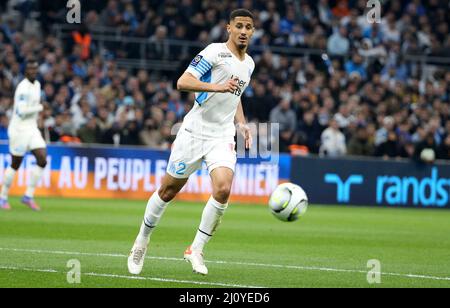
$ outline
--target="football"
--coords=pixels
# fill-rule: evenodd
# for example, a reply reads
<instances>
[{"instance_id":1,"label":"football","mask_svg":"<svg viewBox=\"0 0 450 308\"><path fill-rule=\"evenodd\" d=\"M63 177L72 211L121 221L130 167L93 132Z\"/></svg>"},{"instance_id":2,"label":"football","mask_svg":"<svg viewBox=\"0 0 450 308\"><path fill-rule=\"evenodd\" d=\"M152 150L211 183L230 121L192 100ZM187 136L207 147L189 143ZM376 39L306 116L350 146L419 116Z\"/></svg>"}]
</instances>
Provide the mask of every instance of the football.
<instances>
[{"instance_id":1,"label":"football","mask_svg":"<svg viewBox=\"0 0 450 308\"><path fill-rule=\"evenodd\" d=\"M274 216L280 220L285 221L294 221L305 214L308 206L308 198L304 190L299 186L295 184L291 183L283 183L278 186L273 192L270 197L269 204L269 208L271 212Z\"/></svg>"},{"instance_id":2,"label":"football","mask_svg":"<svg viewBox=\"0 0 450 308\"><path fill-rule=\"evenodd\" d=\"M435 158L436 160L436 155L434 150L429 148L425 148L420 154L420 158L425 162L429 163L434 162Z\"/></svg>"}]
</instances>

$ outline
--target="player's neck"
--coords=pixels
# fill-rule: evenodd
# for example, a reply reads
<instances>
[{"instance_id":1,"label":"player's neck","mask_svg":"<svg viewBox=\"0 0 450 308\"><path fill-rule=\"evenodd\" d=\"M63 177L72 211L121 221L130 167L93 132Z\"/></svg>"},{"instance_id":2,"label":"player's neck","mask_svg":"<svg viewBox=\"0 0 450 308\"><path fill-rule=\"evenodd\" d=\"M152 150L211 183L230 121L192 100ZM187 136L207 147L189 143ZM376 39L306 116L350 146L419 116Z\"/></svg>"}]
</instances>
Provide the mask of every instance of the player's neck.
<instances>
[{"instance_id":1,"label":"player's neck","mask_svg":"<svg viewBox=\"0 0 450 308\"><path fill-rule=\"evenodd\" d=\"M242 61L245 60L245 56L246 54L247 48L241 49L239 48L234 44L230 41L227 41L226 44L228 48L238 59Z\"/></svg>"}]
</instances>

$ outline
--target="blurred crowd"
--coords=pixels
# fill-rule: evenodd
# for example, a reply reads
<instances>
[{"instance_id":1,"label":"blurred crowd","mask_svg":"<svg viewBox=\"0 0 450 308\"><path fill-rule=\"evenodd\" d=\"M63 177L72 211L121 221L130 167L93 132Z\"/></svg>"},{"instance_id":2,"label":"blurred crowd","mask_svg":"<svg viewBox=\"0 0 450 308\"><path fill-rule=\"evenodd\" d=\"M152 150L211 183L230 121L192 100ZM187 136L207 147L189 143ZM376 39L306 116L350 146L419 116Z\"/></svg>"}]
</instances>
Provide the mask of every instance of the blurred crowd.
<instances>
[{"instance_id":1,"label":"blurred crowd","mask_svg":"<svg viewBox=\"0 0 450 308\"><path fill-rule=\"evenodd\" d=\"M226 40L226 24L230 11L239 7L247 8L254 13L256 30L250 50L256 65L251 84L243 96L244 109L249 121L259 123L271 122L280 124L280 148L285 152L300 148L305 152L331 156L358 155L391 158L429 158L450 159L450 66L413 61L407 56L422 55L450 59L450 1L428 0L381 1L381 23L369 23L367 19L367 1L335 0L302 1L282 0L275 1L249 0L236 1L194 0L113 0L105 1L95 0L83 2L83 26L74 32L70 40L59 40L51 31L51 24L65 22L67 8L56 1L21 0L13 7L23 18L10 18L4 13L0 19L0 139L7 139L7 127L12 108L14 88L23 77L25 59L33 53L40 59L39 79L42 85L42 101L45 107L38 124L49 142L141 145L168 150L174 139L172 129L193 106L193 95L174 91L174 82L198 50L183 50L170 44L167 40L189 40L206 44ZM182 65L175 74L142 70L130 70L119 66L116 58L136 58L140 52L131 46L119 43L101 48L90 35L89 28L95 26L115 27L122 35L148 38L151 44L145 57L155 60L181 60ZM271 52L267 46L308 48L322 51L300 56ZM38 19L41 36L27 34L27 18L34 11L40 12ZM12 6L2 1L0 11L5 12Z\"/></svg>"}]
</instances>

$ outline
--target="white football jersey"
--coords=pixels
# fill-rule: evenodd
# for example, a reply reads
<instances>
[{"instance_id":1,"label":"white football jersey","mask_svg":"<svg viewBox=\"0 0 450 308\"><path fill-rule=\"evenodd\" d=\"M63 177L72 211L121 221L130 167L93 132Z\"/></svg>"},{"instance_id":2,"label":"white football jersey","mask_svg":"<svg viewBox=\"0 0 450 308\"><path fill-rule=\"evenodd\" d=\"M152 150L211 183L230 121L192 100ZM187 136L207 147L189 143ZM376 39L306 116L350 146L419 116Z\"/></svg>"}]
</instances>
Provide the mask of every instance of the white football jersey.
<instances>
[{"instance_id":1,"label":"white football jersey","mask_svg":"<svg viewBox=\"0 0 450 308\"><path fill-rule=\"evenodd\" d=\"M181 128L200 138L207 139L232 139L236 133L234 119L241 96L249 84L255 65L253 60L247 53L243 61L239 60L229 49L225 43L214 43L207 47L196 56L189 66L186 71L190 73L203 82L218 84L222 84L231 79L236 79L239 89L232 93L219 93L209 92L195 93L195 102L193 108L185 117Z\"/></svg>"},{"instance_id":2,"label":"white football jersey","mask_svg":"<svg viewBox=\"0 0 450 308\"><path fill-rule=\"evenodd\" d=\"M40 83L36 79L33 84L26 78L18 84L15 92L14 99L14 107L12 117L10 122L9 129L22 130L30 129L38 127L37 123L38 117L39 112L42 111L42 105L40 104L41 94L41 87Z\"/></svg>"}]
</instances>

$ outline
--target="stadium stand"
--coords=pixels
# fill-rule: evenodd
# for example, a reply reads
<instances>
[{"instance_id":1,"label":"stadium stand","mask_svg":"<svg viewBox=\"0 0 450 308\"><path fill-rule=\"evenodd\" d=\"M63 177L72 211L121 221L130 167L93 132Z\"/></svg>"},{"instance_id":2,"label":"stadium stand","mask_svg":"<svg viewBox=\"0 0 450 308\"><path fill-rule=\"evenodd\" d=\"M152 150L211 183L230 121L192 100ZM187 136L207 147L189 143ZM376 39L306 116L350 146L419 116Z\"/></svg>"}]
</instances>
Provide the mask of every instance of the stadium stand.
<instances>
[{"instance_id":1,"label":"stadium stand","mask_svg":"<svg viewBox=\"0 0 450 308\"><path fill-rule=\"evenodd\" d=\"M171 133L174 124L179 123L192 106L193 96L176 92L174 83L196 53L209 43L227 40L225 28L229 12L240 6L254 11L256 29L251 50L256 66L251 85L242 97L246 115L253 123L273 121L281 124L280 145L282 151L300 147L305 152L334 156L355 155L418 159L421 148L433 147L439 159L450 159L450 14L450 1L430 0L382 1L381 23L367 23L367 1L331 1L183 0L179 1L133 0L87 1L82 6L82 25L68 25L65 20L67 11L64 1L12 1L0 2L0 138L7 138L6 129L12 108L14 88L23 77L24 61L31 54L37 54L41 64L39 70L45 108L40 117L40 127L49 143L93 143L141 145L168 150L174 137Z\"/></svg>"}]
</instances>

